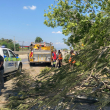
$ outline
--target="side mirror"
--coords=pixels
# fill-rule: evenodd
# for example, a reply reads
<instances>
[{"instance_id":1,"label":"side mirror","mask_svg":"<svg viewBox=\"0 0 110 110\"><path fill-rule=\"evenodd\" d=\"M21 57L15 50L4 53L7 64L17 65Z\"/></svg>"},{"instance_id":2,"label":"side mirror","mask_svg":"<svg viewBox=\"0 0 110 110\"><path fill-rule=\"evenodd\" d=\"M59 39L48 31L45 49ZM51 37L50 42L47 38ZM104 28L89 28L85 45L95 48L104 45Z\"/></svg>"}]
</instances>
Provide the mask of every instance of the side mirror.
<instances>
[{"instance_id":1,"label":"side mirror","mask_svg":"<svg viewBox=\"0 0 110 110\"><path fill-rule=\"evenodd\" d=\"M15 54L17 58L19 55L19 54Z\"/></svg>"}]
</instances>

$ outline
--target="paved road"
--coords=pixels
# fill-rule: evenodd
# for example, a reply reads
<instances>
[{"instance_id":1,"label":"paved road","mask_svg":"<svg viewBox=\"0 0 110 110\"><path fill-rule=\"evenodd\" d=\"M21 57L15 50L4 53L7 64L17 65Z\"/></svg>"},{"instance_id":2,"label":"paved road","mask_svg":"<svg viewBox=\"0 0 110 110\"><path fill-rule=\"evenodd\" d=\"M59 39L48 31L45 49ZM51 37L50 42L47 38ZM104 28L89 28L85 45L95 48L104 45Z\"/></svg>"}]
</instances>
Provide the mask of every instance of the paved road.
<instances>
[{"instance_id":1,"label":"paved road","mask_svg":"<svg viewBox=\"0 0 110 110\"><path fill-rule=\"evenodd\" d=\"M24 64L28 64L29 63L27 58L23 58L25 59L22 59L22 63Z\"/></svg>"}]
</instances>

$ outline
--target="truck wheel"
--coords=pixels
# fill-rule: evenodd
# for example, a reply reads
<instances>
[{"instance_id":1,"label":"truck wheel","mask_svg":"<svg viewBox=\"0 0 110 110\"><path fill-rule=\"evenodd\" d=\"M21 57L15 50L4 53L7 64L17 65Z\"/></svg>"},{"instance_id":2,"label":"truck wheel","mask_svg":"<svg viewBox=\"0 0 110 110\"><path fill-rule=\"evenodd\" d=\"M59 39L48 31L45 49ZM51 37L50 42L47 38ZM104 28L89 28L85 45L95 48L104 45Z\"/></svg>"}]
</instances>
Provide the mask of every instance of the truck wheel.
<instances>
[{"instance_id":1,"label":"truck wheel","mask_svg":"<svg viewBox=\"0 0 110 110\"><path fill-rule=\"evenodd\" d=\"M17 72L21 74L22 70L22 65L20 64L18 68Z\"/></svg>"},{"instance_id":2,"label":"truck wheel","mask_svg":"<svg viewBox=\"0 0 110 110\"><path fill-rule=\"evenodd\" d=\"M30 66L34 66L35 64L34 63L30 63Z\"/></svg>"},{"instance_id":3,"label":"truck wheel","mask_svg":"<svg viewBox=\"0 0 110 110\"><path fill-rule=\"evenodd\" d=\"M48 66L51 66L51 63L48 63Z\"/></svg>"}]
</instances>

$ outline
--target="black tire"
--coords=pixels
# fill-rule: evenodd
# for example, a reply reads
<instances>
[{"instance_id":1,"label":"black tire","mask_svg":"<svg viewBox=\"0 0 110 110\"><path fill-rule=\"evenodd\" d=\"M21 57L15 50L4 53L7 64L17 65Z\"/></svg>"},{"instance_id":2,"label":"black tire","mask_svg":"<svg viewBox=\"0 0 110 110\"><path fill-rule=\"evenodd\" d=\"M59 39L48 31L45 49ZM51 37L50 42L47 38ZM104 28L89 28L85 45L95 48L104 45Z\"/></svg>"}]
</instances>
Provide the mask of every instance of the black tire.
<instances>
[{"instance_id":1,"label":"black tire","mask_svg":"<svg viewBox=\"0 0 110 110\"><path fill-rule=\"evenodd\" d=\"M35 63L30 63L30 67L35 66Z\"/></svg>"},{"instance_id":2,"label":"black tire","mask_svg":"<svg viewBox=\"0 0 110 110\"><path fill-rule=\"evenodd\" d=\"M48 66L51 66L51 63L48 63Z\"/></svg>"},{"instance_id":3,"label":"black tire","mask_svg":"<svg viewBox=\"0 0 110 110\"><path fill-rule=\"evenodd\" d=\"M20 64L18 68L17 72L21 74L22 70L22 64Z\"/></svg>"}]
</instances>

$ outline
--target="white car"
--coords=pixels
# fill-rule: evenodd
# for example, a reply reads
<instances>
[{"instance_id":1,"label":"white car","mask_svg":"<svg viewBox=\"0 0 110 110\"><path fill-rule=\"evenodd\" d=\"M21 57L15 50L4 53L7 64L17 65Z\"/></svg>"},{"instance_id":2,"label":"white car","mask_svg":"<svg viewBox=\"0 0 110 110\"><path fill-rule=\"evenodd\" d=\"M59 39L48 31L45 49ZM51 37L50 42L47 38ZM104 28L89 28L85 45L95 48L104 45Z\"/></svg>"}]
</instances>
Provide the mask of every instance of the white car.
<instances>
[{"instance_id":1,"label":"white car","mask_svg":"<svg viewBox=\"0 0 110 110\"><path fill-rule=\"evenodd\" d=\"M21 73L22 69L22 64L21 60L18 56L18 55L12 52L13 51L7 48L4 48L0 47L0 54L4 59L4 65L3 63L4 69L4 75L7 73L12 72L17 70L17 71Z\"/></svg>"}]
</instances>

